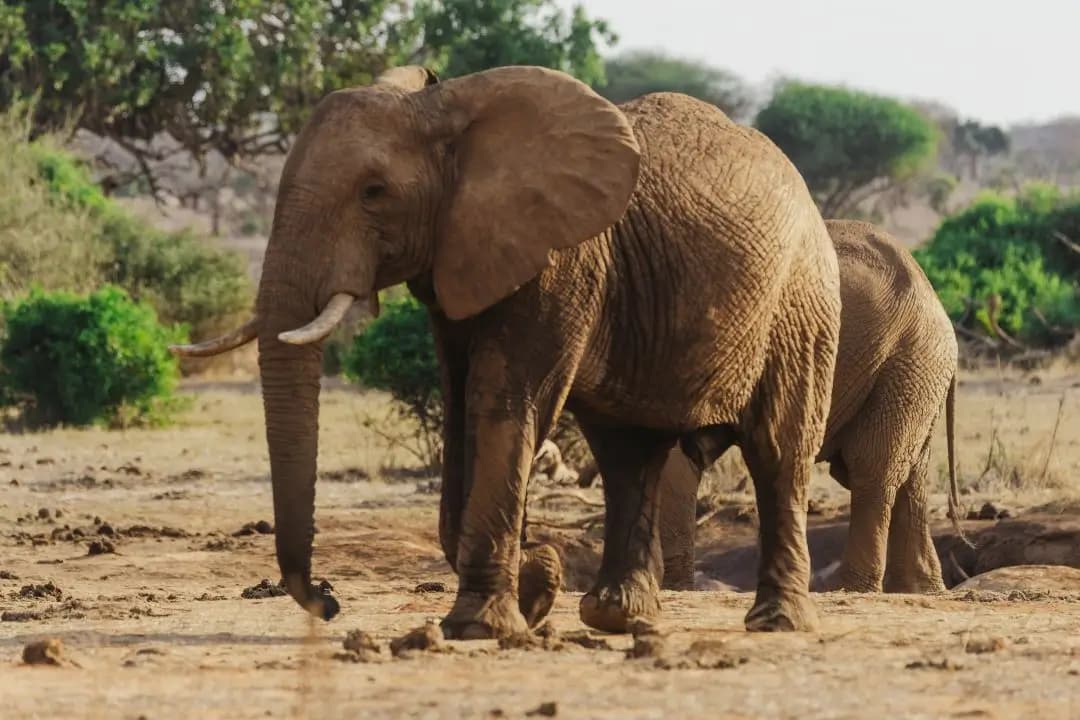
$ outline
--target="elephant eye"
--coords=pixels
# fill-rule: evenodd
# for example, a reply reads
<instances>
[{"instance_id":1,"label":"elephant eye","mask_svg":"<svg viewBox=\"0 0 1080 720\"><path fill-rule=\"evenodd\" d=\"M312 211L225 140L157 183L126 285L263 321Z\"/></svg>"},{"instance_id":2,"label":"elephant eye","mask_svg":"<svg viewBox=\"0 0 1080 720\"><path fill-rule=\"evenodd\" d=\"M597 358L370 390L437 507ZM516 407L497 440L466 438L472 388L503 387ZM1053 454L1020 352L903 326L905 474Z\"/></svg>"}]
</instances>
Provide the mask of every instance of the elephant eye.
<instances>
[{"instance_id":1,"label":"elephant eye","mask_svg":"<svg viewBox=\"0 0 1080 720\"><path fill-rule=\"evenodd\" d=\"M377 199L384 195L387 187L381 183L373 183L366 186L363 191L363 199L369 201Z\"/></svg>"}]
</instances>

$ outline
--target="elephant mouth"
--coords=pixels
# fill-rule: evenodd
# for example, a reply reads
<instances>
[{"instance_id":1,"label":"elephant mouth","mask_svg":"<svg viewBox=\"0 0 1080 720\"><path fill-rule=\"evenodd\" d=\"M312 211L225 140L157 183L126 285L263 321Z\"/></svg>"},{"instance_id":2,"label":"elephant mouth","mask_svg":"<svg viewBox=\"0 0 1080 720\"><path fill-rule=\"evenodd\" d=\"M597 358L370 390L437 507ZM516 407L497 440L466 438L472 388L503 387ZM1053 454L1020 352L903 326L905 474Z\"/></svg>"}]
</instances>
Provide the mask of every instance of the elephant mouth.
<instances>
[{"instance_id":1,"label":"elephant mouth","mask_svg":"<svg viewBox=\"0 0 1080 720\"><path fill-rule=\"evenodd\" d=\"M350 293L336 293L330 299L316 318L300 328L279 333L278 338L281 342L293 345L305 345L321 341L341 322L357 298ZM168 349L175 354L187 357L208 357L218 355L235 349L247 344L257 337L259 328L259 317L253 317L237 329L215 338L200 343L171 345ZM372 314L378 316L378 303L377 294L373 292L368 299Z\"/></svg>"}]
</instances>

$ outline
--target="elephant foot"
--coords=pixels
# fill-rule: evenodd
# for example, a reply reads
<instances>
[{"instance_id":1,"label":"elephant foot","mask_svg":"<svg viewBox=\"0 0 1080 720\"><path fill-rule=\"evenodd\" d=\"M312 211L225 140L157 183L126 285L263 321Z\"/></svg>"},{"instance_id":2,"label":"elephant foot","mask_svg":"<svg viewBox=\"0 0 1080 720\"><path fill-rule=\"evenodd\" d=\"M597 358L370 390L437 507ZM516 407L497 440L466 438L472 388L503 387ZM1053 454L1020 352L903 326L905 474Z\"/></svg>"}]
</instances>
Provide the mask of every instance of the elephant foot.
<instances>
[{"instance_id":1,"label":"elephant foot","mask_svg":"<svg viewBox=\"0 0 1080 720\"><path fill-rule=\"evenodd\" d=\"M754 605L748 613L744 622L747 630L753 632L779 632L801 631L812 632L818 630L819 624L817 609L807 593L786 593L774 590L759 589Z\"/></svg>"},{"instance_id":2,"label":"elephant foot","mask_svg":"<svg viewBox=\"0 0 1080 720\"><path fill-rule=\"evenodd\" d=\"M512 594L505 592L489 595L459 590L454 606L440 625L446 638L461 640L501 638L527 633L529 627Z\"/></svg>"},{"instance_id":3,"label":"elephant foot","mask_svg":"<svg viewBox=\"0 0 1080 720\"><path fill-rule=\"evenodd\" d=\"M620 583L599 583L582 598L579 609L580 618L587 625L598 630L614 633L625 633L633 620L652 620L658 617L660 612L659 590L651 574L644 571L637 571Z\"/></svg>"},{"instance_id":4,"label":"elephant foot","mask_svg":"<svg viewBox=\"0 0 1080 720\"><path fill-rule=\"evenodd\" d=\"M536 547L524 549L519 574L519 594L518 607L530 629L536 629L550 614L562 584L562 562L556 550L551 545L540 545Z\"/></svg>"},{"instance_id":5,"label":"elephant foot","mask_svg":"<svg viewBox=\"0 0 1080 720\"><path fill-rule=\"evenodd\" d=\"M901 578L897 579L886 577L884 587L884 591L888 593L921 594L933 594L945 592L947 588L941 576L925 575Z\"/></svg>"}]
</instances>

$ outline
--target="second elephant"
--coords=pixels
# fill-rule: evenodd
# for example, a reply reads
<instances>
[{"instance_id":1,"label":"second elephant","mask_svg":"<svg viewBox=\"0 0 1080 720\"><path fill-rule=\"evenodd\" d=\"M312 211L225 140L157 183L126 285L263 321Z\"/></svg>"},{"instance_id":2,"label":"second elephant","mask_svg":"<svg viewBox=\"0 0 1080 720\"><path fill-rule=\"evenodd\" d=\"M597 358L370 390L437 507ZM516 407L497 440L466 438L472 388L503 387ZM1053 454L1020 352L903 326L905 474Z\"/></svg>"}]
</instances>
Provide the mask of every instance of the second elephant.
<instances>
[{"instance_id":1,"label":"second elephant","mask_svg":"<svg viewBox=\"0 0 1080 720\"><path fill-rule=\"evenodd\" d=\"M864 222L833 220L826 223L839 260L842 304L840 341L825 440L816 460L830 463L830 474L851 492L851 522L840 568L829 574L823 589L922 593L944 590L940 563L931 538L927 504L927 478L931 437L943 403L945 407L950 479L949 504L955 520L957 503L954 452L954 411L958 349L952 324L926 277L909 252L881 229ZM729 437L703 432L683 438L680 450L673 450L664 469L661 532L665 571L664 586L672 589L693 587L696 494L702 472L731 446Z\"/></svg>"}]
</instances>

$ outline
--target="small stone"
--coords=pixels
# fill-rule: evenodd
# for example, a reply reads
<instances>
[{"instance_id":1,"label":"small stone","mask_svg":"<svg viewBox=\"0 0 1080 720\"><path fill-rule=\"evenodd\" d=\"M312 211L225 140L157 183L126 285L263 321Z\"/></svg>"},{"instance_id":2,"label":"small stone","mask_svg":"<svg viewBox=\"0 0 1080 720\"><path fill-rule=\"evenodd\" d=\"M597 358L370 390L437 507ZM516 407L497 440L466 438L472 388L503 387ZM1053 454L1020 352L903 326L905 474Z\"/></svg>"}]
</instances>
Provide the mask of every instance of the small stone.
<instances>
[{"instance_id":1,"label":"small stone","mask_svg":"<svg viewBox=\"0 0 1080 720\"><path fill-rule=\"evenodd\" d=\"M51 518L51 511L47 508L41 508L38 510L37 517L40 519L47 520Z\"/></svg>"},{"instance_id":2,"label":"small stone","mask_svg":"<svg viewBox=\"0 0 1080 720\"><path fill-rule=\"evenodd\" d=\"M95 524L98 525L97 532L101 535L110 537L114 537L116 533L115 529L110 524L98 521L98 518L95 518Z\"/></svg>"}]
</instances>

